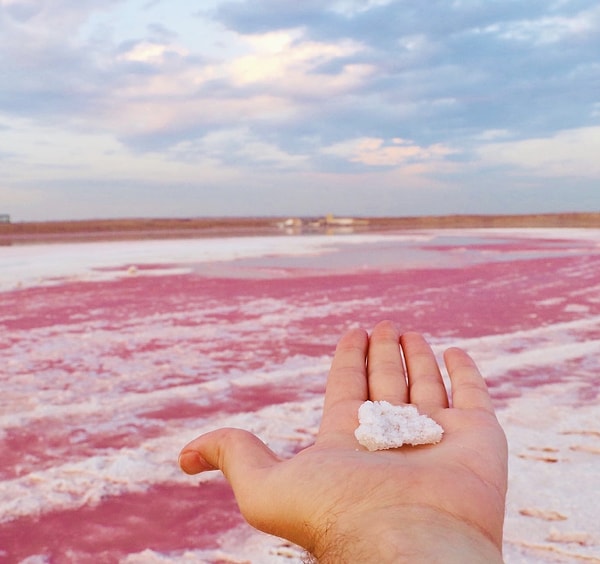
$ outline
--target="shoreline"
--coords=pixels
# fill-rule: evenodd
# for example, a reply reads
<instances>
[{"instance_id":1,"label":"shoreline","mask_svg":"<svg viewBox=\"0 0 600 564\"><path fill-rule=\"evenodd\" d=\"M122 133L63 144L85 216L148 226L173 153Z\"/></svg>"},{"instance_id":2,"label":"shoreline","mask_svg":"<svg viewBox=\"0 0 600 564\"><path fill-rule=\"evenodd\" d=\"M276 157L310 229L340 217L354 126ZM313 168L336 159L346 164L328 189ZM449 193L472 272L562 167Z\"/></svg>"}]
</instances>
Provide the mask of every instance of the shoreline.
<instances>
[{"instance_id":1,"label":"shoreline","mask_svg":"<svg viewBox=\"0 0 600 564\"><path fill-rule=\"evenodd\" d=\"M268 217L148 218L102 219L63 221L0 223L0 246L63 242L187 238L226 237L246 237L272 235L293 235L317 233L363 233L423 229L494 228L600 228L600 212L561 213L510 215L476 215L472 214L436 216L388 217L352 217L338 218L333 216L308 218Z\"/></svg>"}]
</instances>

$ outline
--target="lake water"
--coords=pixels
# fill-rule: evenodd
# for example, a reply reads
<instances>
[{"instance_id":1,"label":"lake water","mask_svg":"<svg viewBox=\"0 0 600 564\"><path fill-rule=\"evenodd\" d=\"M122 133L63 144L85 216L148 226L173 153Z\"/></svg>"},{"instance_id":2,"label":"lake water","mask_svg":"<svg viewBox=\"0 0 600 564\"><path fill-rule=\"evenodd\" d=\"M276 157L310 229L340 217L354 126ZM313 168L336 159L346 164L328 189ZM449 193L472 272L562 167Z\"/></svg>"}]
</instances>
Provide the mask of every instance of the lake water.
<instances>
[{"instance_id":1,"label":"lake water","mask_svg":"<svg viewBox=\"0 0 600 564\"><path fill-rule=\"evenodd\" d=\"M425 332L438 353L451 344L466 348L484 371L509 440L511 473L505 536L506 562L600 562L599 507L600 467L600 230L532 230L454 230L331 236L326 235L39 245L0 247L0 453L0 561L36 563L300 562L300 551L281 540L253 531L241 518L227 484L217 472L190 478L179 471L176 461L180 447L199 433L221 426L243 427L260 435L277 453L288 456L311 443L318 426L325 378L338 337L352 325L369 329L382 318L393 319L400 329Z\"/></svg>"}]
</instances>

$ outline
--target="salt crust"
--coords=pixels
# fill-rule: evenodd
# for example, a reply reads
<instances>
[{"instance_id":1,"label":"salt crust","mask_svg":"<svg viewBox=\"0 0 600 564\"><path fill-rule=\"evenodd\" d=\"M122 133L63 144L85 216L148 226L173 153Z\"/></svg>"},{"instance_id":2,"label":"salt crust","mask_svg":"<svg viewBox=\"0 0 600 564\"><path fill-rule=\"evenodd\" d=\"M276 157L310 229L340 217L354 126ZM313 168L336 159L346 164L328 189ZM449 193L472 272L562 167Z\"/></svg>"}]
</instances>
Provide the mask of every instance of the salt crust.
<instances>
[{"instance_id":1,"label":"salt crust","mask_svg":"<svg viewBox=\"0 0 600 564\"><path fill-rule=\"evenodd\" d=\"M415 405L402 405L396 406L384 401L365 401L358 410L359 426L355 431L355 435L361 445L372 451L388 449L400 447L405 444L415 445L432 444L440 442L442 437L443 431L442 427L426 415L420 415Z\"/></svg>"}]
</instances>

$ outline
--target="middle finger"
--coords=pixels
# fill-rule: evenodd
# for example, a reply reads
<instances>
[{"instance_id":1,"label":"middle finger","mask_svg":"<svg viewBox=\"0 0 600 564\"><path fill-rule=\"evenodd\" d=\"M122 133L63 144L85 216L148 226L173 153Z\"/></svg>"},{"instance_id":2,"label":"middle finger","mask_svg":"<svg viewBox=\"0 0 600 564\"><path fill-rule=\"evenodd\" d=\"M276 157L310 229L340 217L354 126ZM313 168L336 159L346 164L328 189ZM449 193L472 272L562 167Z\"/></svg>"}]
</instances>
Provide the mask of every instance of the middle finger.
<instances>
[{"instance_id":1,"label":"middle finger","mask_svg":"<svg viewBox=\"0 0 600 564\"><path fill-rule=\"evenodd\" d=\"M373 401L387 401L392 404L397 405L408 402L408 390L406 376L399 341L399 334L393 323L389 321L382 321L376 325L370 338L367 361L367 372L369 399Z\"/></svg>"}]
</instances>

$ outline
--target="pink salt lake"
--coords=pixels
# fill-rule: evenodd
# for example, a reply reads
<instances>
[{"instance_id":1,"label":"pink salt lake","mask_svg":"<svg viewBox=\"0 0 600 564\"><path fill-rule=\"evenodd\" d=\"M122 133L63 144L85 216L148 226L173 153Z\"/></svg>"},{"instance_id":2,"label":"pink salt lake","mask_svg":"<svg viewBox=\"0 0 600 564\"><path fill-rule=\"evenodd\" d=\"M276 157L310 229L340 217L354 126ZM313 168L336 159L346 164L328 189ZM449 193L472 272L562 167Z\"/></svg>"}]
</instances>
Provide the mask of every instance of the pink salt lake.
<instances>
[{"instance_id":1,"label":"pink salt lake","mask_svg":"<svg viewBox=\"0 0 600 564\"><path fill-rule=\"evenodd\" d=\"M300 562L300 552L285 542L253 531L241 518L227 485L217 473L191 478L180 473L175 462L180 446L199 433L220 426L239 426L256 432L283 456L310 445L318 426L326 372L338 337L351 325L370 328L381 318L392 318L400 328L426 332L438 353L451 344L464 347L476 358L486 376L509 440L511 473L505 535L506 562L600 562L599 512L600 418L598 407L600 363L600 230L478 230L424 231L390 234L62 244L0 247L0 423L0 562L157 562Z\"/></svg>"}]
</instances>

